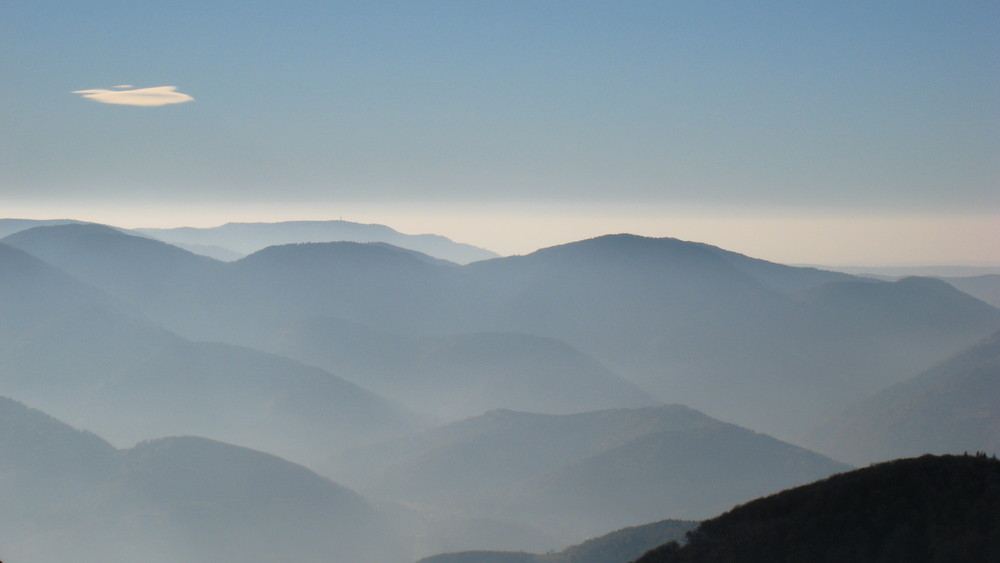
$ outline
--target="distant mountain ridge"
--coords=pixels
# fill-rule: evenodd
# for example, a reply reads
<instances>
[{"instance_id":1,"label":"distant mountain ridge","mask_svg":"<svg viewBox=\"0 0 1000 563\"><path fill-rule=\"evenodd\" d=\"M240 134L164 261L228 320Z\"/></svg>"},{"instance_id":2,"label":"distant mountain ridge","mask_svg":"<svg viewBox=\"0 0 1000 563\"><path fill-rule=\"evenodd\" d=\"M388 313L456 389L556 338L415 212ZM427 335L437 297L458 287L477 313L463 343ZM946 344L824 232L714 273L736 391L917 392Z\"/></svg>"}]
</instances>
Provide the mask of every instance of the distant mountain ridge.
<instances>
[{"instance_id":1,"label":"distant mountain ridge","mask_svg":"<svg viewBox=\"0 0 1000 563\"><path fill-rule=\"evenodd\" d=\"M86 222L69 219L35 220L30 219L0 218L0 239L14 233L40 226L52 226L70 224L78 224Z\"/></svg>"},{"instance_id":2,"label":"distant mountain ridge","mask_svg":"<svg viewBox=\"0 0 1000 563\"><path fill-rule=\"evenodd\" d=\"M467 244L457 243L443 236L426 234L418 235L403 234L387 226L378 224L365 224L339 220L323 221L293 221L273 223L232 223L210 228L197 228L187 227L167 229L139 228L134 231L168 242L190 245L208 245L226 248L247 255L270 246L298 243L345 242L384 242L461 264L498 257L494 252Z\"/></svg>"}]
</instances>

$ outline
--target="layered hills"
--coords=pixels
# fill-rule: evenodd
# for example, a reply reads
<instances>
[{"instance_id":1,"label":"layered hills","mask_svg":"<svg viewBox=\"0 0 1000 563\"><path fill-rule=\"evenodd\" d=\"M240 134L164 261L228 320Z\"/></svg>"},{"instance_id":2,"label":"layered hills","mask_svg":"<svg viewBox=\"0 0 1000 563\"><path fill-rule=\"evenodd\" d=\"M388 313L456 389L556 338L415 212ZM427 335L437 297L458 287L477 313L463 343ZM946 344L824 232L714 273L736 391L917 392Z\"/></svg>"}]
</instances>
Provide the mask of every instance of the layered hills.
<instances>
[{"instance_id":1,"label":"layered hills","mask_svg":"<svg viewBox=\"0 0 1000 563\"><path fill-rule=\"evenodd\" d=\"M326 456L320 452L395 435L420 419L389 401L336 376L289 359L233 345L189 341L147 321L128 306L17 249L0 244L0 302L4 307L0 330L0 393L34 404L75 425L90 428L124 446L155 435L198 434L278 452L300 460Z\"/></svg>"},{"instance_id":2,"label":"layered hills","mask_svg":"<svg viewBox=\"0 0 1000 563\"><path fill-rule=\"evenodd\" d=\"M322 321L362 327L362 332L437 339L387 374L370 369L340 374L363 386L377 387L393 376L402 382L424 380L428 371L488 373L490 366L453 358L437 366L432 352L480 334L526 335L546 339L553 351L563 344L589 355L614 376L623 377L661 401L679 402L779 436L792 437L883 387L899 381L1000 328L1000 311L943 283L913 279L892 283L857 279L840 273L768 263L699 243L617 234L546 249L525 256L493 259L460 266L380 243L344 242L273 246L230 264L188 254L168 245L110 230L95 234L92 226L65 225L30 229L8 237L5 242L31 252L136 308L147 317L186 338L227 342L287 354L322 367L347 366L366 355L362 346L356 359L321 357L317 350L337 347L342 329L327 331ZM584 368L568 354L563 368L585 372ZM493 404L488 407L536 408L530 404ZM448 405L429 405L433 411L449 412ZM168 273L156 272L155 264L169 264ZM508 344L493 343L488 348L512 350ZM606 405L582 404L580 410Z\"/></svg>"},{"instance_id":3,"label":"layered hills","mask_svg":"<svg viewBox=\"0 0 1000 563\"><path fill-rule=\"evenodd\" d=\"M616 235L545 249L527 256L480 262L467 267L503 297L490 319L501 329L556 336L584 350L653 393L762 430L790 437L790 430L837 413L836 405L847 405L938 360L942 356L990 334L1000 321L1000 311L945 284L904 281L894 283L847 279L841 274L773 265L700 244L672 240ZM902 307L914 307L919 323L898 314Z\"/></svg>"},{"instance_id":4,"label":"layered hills","mask_svg":"<svg viewBox=\"0 0 1000 563\"><path fill-rule=\"evenodd\" d=\"M884 390L831 427L815 447L859 464L886 456L992 448L995 344L1000 310L939 280L913 277L890 282L766 262L700 243L616 234L543 249L529 255L460 263L380 242L310 242L272 237L331 225L229 228L278 243L231 262L217 260L147 237L100 225L58 221L48 225L0 221L0 281L0 394L31 404L101 438L64 428L46 439L30 431L55 426L32 414L0 451L0 496L31 505L7 522L19 554L48 553L56 561L92 535L95 557L152 560L151 545L168 561L277 558L295 542L307 548L305 561L333 546L320 537L325 526L346 530L375 514L364 500L303 469L245 446L309 464L389 508L394 525L411 531L412 557L466 549L555 550L612 529L670 518L704 519L753 498L849 469L841 463L783 441ZM379 545L383 524L373 524L376 538L359 528L342 543ZM114 555L109 531L136 540ZM353 507L344 521L327 505ZM929 367L970 346L974 347L928 371ZM51 440L77 444L54 451ZM189 551L173 551L180 536Z\"/></svg>"},{"instance_id":5,"label":"layered hills","mask_svg":"<svg viewBox=\"0 0 1000 563\"><path fill-rule=\"evenodd\" d=\"M290 557L298 561L346 560L372 563L403 560L401 542L381 516L362 497L306 469L267 454L201 438L179 437L154 440L120 451L93 434L76 430L45 414L0 397L0 500L4 506L0 535L4 559L34 563L70 560L88 562L151 561L155 562L266 561Z\"/></svg>"}]
</instances>

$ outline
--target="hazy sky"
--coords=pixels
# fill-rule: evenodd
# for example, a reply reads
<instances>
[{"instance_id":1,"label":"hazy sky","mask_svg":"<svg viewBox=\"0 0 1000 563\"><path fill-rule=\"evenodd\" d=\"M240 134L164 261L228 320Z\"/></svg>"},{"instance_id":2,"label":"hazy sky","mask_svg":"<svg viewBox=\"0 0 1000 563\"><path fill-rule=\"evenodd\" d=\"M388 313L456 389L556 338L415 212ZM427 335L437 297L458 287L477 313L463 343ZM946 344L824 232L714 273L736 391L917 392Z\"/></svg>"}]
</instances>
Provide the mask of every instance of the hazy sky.
<instances>
[{"instance_id":1,"label":"hazy sky","mask_svg":"<svg viewBox=\"0 0 1000 563\"><path fill-rule=\"evenodd\" d=\"M87 2L2 0L0 9L0 216L81 218L129 226L208 226L232 220L343 219L384 223L407 232L435 232L507 253L614 231L695 239L778 261L824 263L1000 263L1000 3L951 1L847 2L572 1L230 2Z\"/></svg>"}]
</instances>

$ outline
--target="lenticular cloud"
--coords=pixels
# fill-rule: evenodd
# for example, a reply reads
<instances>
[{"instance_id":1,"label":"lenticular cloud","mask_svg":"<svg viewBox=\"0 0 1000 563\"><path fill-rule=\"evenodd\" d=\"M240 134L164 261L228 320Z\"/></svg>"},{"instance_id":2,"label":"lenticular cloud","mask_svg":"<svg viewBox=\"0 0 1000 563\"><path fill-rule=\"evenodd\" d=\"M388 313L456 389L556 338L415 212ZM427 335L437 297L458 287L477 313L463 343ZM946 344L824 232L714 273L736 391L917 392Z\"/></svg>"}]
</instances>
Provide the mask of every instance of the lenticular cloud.
<instances>
[{"instance_id":1,"label":"lenticular cloud","mask_svg":"<svg viewBox=\"0 0 1000 563\"><path fill-rule=\"evenodd\" d=\"M176 86L162 86L146 88L123 90L95 89L74 91L73 93L80 94L84 97L102 103L150 107L189 102L194 100L192 96L176 91Z\"/></svg>"}]
</instances>

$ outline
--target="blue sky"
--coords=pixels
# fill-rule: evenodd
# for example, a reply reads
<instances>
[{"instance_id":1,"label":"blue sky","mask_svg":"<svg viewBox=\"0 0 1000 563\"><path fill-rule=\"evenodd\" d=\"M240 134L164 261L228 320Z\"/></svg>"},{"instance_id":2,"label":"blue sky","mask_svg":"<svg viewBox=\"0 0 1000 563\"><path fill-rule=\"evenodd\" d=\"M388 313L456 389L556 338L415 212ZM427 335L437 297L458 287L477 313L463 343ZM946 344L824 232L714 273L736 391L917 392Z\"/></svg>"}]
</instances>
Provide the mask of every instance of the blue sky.
<instances>
[{"instance_id":1,"label":"blue sky","mask_svg":"<svg viewBox=\"0 0 1000 563\"><path fill-rule=\"evenodd\" d=\"M857 263L1000 262L1000 6L997 2L518 2L58 2L0 1L0 207L3 216L72 216L124 225L209 225L227 221L337 218L384 223L409 232L436 232L508 253L614 230L697 239L780 261ZM99 103L73 91L172 87L194 101L151 107ZM844 233L882 240L862 245Z\"/></svg>"}]
</instances>

